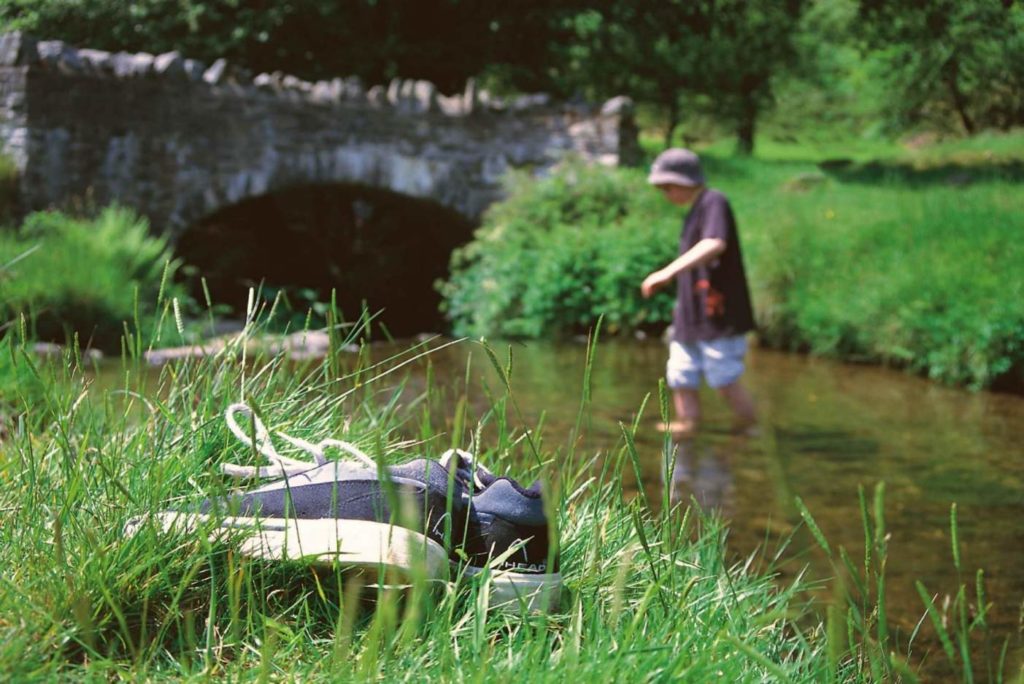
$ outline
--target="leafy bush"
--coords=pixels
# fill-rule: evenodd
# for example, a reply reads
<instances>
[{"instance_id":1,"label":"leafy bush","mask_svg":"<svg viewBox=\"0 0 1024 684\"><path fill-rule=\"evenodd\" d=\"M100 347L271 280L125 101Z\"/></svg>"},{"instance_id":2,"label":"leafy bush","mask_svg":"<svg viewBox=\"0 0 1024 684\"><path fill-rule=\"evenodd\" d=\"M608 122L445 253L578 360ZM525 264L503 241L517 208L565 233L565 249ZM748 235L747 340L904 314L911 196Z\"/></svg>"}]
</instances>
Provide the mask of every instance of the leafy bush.
<instances>
[{"instance_id":1,"label":"leafy bush","mask_svg":"<svg viewBox=\"0 0 1024 684\"><path fill-rule=\"evenodd\" d=\"M184 294L169 283L180 264L173 259L166 239L150 235L147 221L128 209L113 206L103 210L95 219L74 218L59 212L41 212L30 215L17 231L0 232L0 319L9 321L24 313L31 319L34 335L41 340L64 341L76 333L81 343L107 349L118 349L125 322L148 329L156 323L152 310L139 307L159 300L163 283L169 288L162 294L177 297L184 304Z\"/></svg>"},{"instance_id":2,"label":"leafy bush","mask_svg":"<svg viewBox=\"0 0 1024 684\"><path fill-rule=\"evenodd\" d=\"M672 295L665 292L648 301L642 299L638 289L645 275L674 258L681 215L647 186L638 172L569 166L539 182L520 175L509 179L509 198L491 209L471 243L453 253L451 279L440 286L445 298L445 310L457 334L514 337L555 336L585 331L603 313L607 330L614 332L662 326L671 319Z\"/></svg>"}]
</instances>

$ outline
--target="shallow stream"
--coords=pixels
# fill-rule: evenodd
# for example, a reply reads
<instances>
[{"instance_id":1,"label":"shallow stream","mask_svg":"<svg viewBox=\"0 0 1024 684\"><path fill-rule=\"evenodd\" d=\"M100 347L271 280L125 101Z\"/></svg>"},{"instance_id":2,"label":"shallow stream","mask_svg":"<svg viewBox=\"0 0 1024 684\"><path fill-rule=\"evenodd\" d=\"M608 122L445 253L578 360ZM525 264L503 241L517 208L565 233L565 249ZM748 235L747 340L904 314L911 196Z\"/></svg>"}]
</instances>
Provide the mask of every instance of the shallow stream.
<instances>
[{"instance_id":1,"label":"shallow stream","mask_svg":"<svg viewBox=\"0 0 1024 684\"><path fill-rule=\"evenodd\" d=\"M759 437L739 437L728 434L729 414L714 392L704 392L705 427L695 439L674 446L672 477L665 478L665 438L658 430L657 388L667 351L661 343L652 340L601 342L592 371L592 402L587 414L585 436L576 454L610 453L622 443L620 423L631 424L646 395L652 395L635 441L641 458L641 483L652 502L661 501L667 479L675 497L692 497L730 521L729 545L737 560L753 555L772 556L783 538L794 532L779 571L783 582L808 567L812 578L827 579L833 571L802 523L794 498L801 497L833 548L845 547L855 560L863 558L864 538L857 491L863 485L869 506L875 484L884 480L889 554L887 572L889 614L901 652L925 610L913 584L920 579L939 602L956 592L958 580L950 545L950 506L957 503L964 580L972 597L976 568L984 569L996 659L1004 638L1011 637L1007 672L1014 673L1024 661L1020 635L1024 605L1024 397L949 388L896 371L752 348L745 380L758 405L762 424ZM522 414L522 421L509 409L508 420L519 430L535 426L543 412L545 452L565 453L579 409L586 358L585 343L513 343L512 390ZM500 397L503 391L481 346L464 342L429 354L438 387L462 385L472 355L471 400L478 416L491 404L481 385ZM925 625L911 655L918 663L924 654L926 679L944 679L951 673L930 625ZM410 397L423 391L426 363L412 363L405 381ZM371 356L377 361L408 349L408 344L371 345ZM505 357L508 346L498 346L498 357ZM980 641L974 645L980 658L985 645ZM985 672L983 656L974 666ZM636 492L635 477L625 487Z\"/></svg>"},{"instance_id":2,"label":"shallow stream","mask_svg":"<svg viewBox=\"0 0 1024 684\"><path fill-rule=\"evenodd\" d=\"M950 506L957 503L964 577L972 596L976 569L983 567L996 643L1011 635L1010 664L1022 661L1019 636L1024 598L1024 397L947 388L897 371L753 349L746 380L762 415L762 435L751 438L728 435L729 415L721 399L709 391L702 396L707 428L696 439L678 445L671 481L676 496L691 497L720 511L730 522L729 544L738 559L757 552L772 554L782 538L801 525L794 497L803 499L833 548L844 546L856 560L863 557L864 538L857 491L863 485L870 509L874 485L885 481L886 521L890 534L887 572L890 620L901 632L901 648L925 611L913 583L919 579L938 600L955 593L958 582L950 545ZM613 450L622 438L619 423L631 423L646 394L653 394L636 441L643 462L642 484L652 501L660 501L665 487L663 435L657 430L657 386L667 349L655 341L601 343L592 372L593 397L586 443L587 453ZM512 388L529 426L543 412L546 448L566 447L579 407L586 354L586 344L514 343ZM812 577L826 578L833 572L805 529L799 529L784 555L783 580L809 564ZM925 626L914 650L915 661L928 649L926 672L941 677L949 672L929 624ZM433 355L436 377L464 375L469 344ZM478 346L472 364L479 369L490 366Z\"/></svg>"}]
</instances>

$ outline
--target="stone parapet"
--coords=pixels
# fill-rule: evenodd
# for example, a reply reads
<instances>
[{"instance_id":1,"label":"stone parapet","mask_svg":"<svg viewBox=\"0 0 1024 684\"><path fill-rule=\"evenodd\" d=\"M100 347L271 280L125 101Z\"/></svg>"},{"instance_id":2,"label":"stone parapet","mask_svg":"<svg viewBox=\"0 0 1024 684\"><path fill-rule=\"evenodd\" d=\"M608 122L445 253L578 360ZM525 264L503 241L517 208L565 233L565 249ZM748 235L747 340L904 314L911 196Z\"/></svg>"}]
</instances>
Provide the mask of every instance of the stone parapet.
<instances>
[{"instance_id":1,"label":"stone parapet","mask_svg":"<svg viewBox=\"0 0 1024 684\"><path fill-rule=\"evenodd\" d=\"M63 205L85 196L98 204L115 201L132 206L151 219L155 229L178 233L200 218L239 201L295 185L347 183L368 185L435 201L473 219L502 194L501 177L511 167L543 172L571 154L604 164L633 163L638 155L631 102L619 97L598 108L560 103L543 94L498 99L469 83L464 93L447 96L426 80L402 80L366 87L357 76L312 82L279 72L254 74L221 58L210 66L173 52L158 55L78 49L59 41L41 41L17 32L0 35L0 148L19 168L22 211Z\"/></svg>"}]
</instances>

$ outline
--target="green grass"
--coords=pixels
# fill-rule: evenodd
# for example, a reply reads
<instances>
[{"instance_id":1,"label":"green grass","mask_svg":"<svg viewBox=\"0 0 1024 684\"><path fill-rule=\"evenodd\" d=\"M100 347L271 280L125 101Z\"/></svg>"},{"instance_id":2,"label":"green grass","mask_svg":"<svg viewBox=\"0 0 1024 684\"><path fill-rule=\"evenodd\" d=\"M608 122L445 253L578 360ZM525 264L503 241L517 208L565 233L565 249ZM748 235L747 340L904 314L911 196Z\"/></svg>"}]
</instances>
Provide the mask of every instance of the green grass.
<instances>
[{"instance_id":1,"label":"green grass","mask_svg":"<svg viewBox=\"0 0 1024 684\"><path fill-rule=\"evenodd\" d=\"M46 388L41 396L13 400L20 418L0 441L0 560L7 569L0 578L0 671L7 680L145 679L545 681L583 680L871 681L870 661L887 670L895 660L866 640L831 644L822 618L809 611L809 585L801 578L777 584L770 557L729 560L725 528L716 520L626 497L621 486L621 470L637 465L631 439L637 425L623 425L624 440L612 454L580 454L572 446L525 438L513 396L491 390L492 403L475 416L467 400L473 386L448 379L430 380L422 394L409 395L400 372L388 370L407 360L430 364L421 347L374 365L365 353L347 361L336 349L349 340L340 339L331 357L296 370L278 357L247 359L240 344L210 359L165 367L157 377L130 358L123 359L123 386L97 388L69 354L62 362L31 367ZM227 404L245 398L272 428L315 441L327 436L344 437L386 463L439 452L453 444L476 447L489 468L545 481L554 529L560 533L562 570L569 593L558 610L546 615L494 610L488 603L484 576L431 591L418 580L408 592L364 589L338 572L315 572L301 565L256 562L240 557L226 544L212 544L188 535L161 535L147 528L127 540L121 531L128 518L225 491L217 463L250 461L253 453L233 440L220 417ZM478 363L495 362L491 378L502 388L506 361L481 348ZM590 392L583 386L580 427Z\"/></svg>"}]
</instances>

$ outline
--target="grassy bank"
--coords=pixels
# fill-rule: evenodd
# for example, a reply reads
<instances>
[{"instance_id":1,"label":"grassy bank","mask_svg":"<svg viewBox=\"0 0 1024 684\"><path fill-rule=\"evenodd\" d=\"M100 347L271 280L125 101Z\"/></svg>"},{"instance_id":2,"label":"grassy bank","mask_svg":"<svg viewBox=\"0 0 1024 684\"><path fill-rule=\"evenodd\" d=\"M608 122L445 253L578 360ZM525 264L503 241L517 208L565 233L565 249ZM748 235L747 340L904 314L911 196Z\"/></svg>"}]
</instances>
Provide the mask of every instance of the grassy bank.
<instances>
[{"instance_id":1,"label":"grassy bank","mask_svg":"<svg viewBox=\"0 0 1024 684\"><path fill-rule=\"evenodd\" d=\"M1019 238L1024 232L1019 196L1024 172L1019 149L1023 135L930 146L876 157L832 157L838 147L765 145L764 157L739 158L712 147L704 154L710 183L728 193L738 218L762 340L769 344L846 359L898 365L943 381L977 386L1024 384L1024 249ZM644 303L637 290L644 275L673 258L681 215L645 186L642 171L571 171L541 183L518 182L509 200L492 211L473 243L456 254L446 291L449 313L458 331L476 335L545 336L579 332L604 313L613 329L656 328L669 320L670 297Z\"/></svg>"},{"instance_id":2,"label":"grassy bank","mask_svg":"<svg viewBox=\"0 0 1024 684\"><path fill-rule=\"evenodd\" d=\"M1020 162L984 150L964 151L953 145L947 152L931 151L816 171L805 163L759 160L711 159L711 174L734 200L747 247L764 339L770 343L850 360L879 362L906 367L937 379L979 387L998 382L1020 385L1024 378L1024 260L1024 219L1019 210L1019 192L1024 170Z\"/></svg>"},{"instance_id":3,"label":"grassy bank","mask_svg":"<svg viewBox=\"0 0 1024 684\"><path fill-rule=\"evenodd\" d=\"M643 679L695 681L876 681L878 677L914 679L885 633L884 597L867 592L855 611L837 608L827 621L808 607L808 586L802 579L776 584L771 557L760 557L736 564L727 558L725 531L717 521L623 494L620 472L637 464L629 424L619 447L599 460L562 445L532 444L516 421L514 397L491 390L491 406L475 416L467 397L481 390L458 381L428 382L421 394L404 393L402 373L388 371L422 352L415 348L382 364L338 353L295 371L278 358L245 359L240 345L209 359L164 368L157 377L130 358L123 361L124 385L110 389L94 387L69 355L62 363L31 366L44 388L42 395L17 399L19 420L0 441L0 561L8 569L0 580L0 674L17 681L93 678L164 679L433 680L538 681ZM226 545L148 531L126 540L121 530L130 517L225 491L218 462L249 462L254 455L231 437L220 416L227 404L244 397L272 427L314 441L330 435L351 440L384 462L401 461L422 453L435 455L452 444L477 448L491 469L546 481L568 594L560 609L547 616L495 610L486 602L486 577L467 579L433 592L415 582L408 592L362 590L338 574L241 559ZM877 516L870 532L883 544L885 529ZM884 573L884 547L874 557Z\"/></svg>"},{"instance_id":4,"label":"grassy bank","mask_svg":"<svg viewBox=\"0 0 1024 684\"><path fill-rule=\"evenodd\" d=\"M25 326L36 340L63 343L77 339L80 346L119 352L126 323L140 328L151 334L160 323L161 305L172 302L178 317L190 308L190 300L173 280L179 266L166 239L150 235L148 222L130 210L111 205L91 218L76 217L57 211L30 214L17 229L0 228L0 327ZM174 321L164 317L169 329L174 328Z\"/></svg>"}]
</instances>

